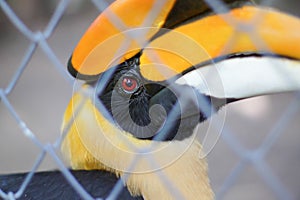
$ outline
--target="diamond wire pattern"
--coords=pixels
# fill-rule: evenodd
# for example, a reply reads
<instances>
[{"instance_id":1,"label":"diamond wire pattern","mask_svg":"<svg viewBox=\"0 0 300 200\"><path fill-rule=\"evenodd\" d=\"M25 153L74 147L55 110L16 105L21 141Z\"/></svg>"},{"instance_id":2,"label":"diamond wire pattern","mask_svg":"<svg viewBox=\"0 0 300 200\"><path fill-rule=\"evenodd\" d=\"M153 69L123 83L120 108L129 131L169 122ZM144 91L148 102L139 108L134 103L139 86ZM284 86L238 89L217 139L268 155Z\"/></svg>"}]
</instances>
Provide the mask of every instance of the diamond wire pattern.
<instances>
[{"instance_id":1,"label":"diamond wire pattern","mask_svg":"<svg viewBox=\"0 0 300 200\"><path fill-rule=\"evenodd\" d=\"M37 169L43 161L46 155L50 155L58 168L69 183L78 193L84 199L95 199L86 192L69 171L56 153L67 130L63 130L63 134L52 144L42 144L18 114L18 113L9 101L8 97L15 87L19 79L26 68L33 54L38 47L42 49L44 53L53 64L57 71L69 84L73 84L73 80L68 75L63 64L59 60L54 52L49 45L47 41L54 31L70 2L70 0L60 0L48 24L44 30L33 32L23 23L5 0L0 0L0 7L10 21L25 37L31 41L19 66L7 87L0 89L0 101L6 108L12 116L24 135L32 141L33 145L36 145L40 150L40 154L36 159L36 161L17 192L5 192L0 189L0 197L4 199L17 199L22 195ZM279 199L293 199L293 195L289 191L276 175L272 172L271 168L264 159L266 155L272 146L277 140L279 136L283 134L289 120L299 111L300 107L299 103L300 95L299 93L287 108L273 128L262 143L257 149L251 150L245 148L241 142L234 136L233 132L230 128L225 126L222 132L221 139L226 142L229 147L239 156L240 160L232 170L226 179L221 188L217 193L217 199L221 199L228 190L232 187L247 165L253 165L259 175L272 190ZM263 41L256 37L254 24L256 22L251 23L251 27L246 27L241 25L231 18L224 19L238 30L246 32L258 41L254 41L264 47ZM229 10L224 3L218 0L213 1L205 0L208 5L216 12L223 12ZM116 27L123 31L126 26L114 13L110 13L111 20ZM122 187L122 181L119 181L111 192L108 199L116 199ZM95 7L101 12L109 5L103 0L91 0ZM163 174L161 176L165 183L169 185L170 190L179 198L180 194L168 181L168 177ZM272 1L265 1L261 4L266 5L271 5ZM76 108L75 115L81 108L81 104ZM161 7L162 4L157 0L157 6ZM155 165L155 159L148 161ZM70 128L72 121L65 127ZM253 20L257 20L263 16L258 16ZM230 48L231 41L226 48ZM122 178L126 180L126 174ZM154 6L153 10L157 9Z\"/></svg>"}]
</instances>

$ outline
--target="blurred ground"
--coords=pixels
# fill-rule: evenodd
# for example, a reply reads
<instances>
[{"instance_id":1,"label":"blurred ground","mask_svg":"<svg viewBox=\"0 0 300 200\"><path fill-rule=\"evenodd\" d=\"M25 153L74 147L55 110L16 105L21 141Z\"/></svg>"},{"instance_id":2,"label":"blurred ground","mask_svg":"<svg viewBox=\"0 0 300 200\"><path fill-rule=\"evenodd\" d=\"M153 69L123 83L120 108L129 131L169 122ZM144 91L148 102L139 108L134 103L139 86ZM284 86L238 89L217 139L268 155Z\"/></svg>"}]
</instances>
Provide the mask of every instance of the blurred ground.
<instances>
[{"instance_id":1,"label":"blurred ground","mask_svg":"<svg viewBox=\"0 0 300 200\"><path fill-rule=\"evenodd\" d=\"M72 87L58 72L42 50L38 49L34 54L32 59L9 98L18 113L40 140L46 143L54 142L60 133L60 127L64 110L67 105L72 93ZM259 146L293 100L296 94L288 93L251 99L230 105L226 110L227 114L225 126L229 128L246 148L253 149ZM300 111L296 111L295 115L289 119L287 126L266 157L267 161L274 172L296 199L300 199L300 175L298 171L300 166L300 119ZM4 106L0 102L0 174L25 171L29 171L39 153L39 149L33 145L31 141L22 134L19 128ZM54 33L49 40L49 44L62 63L66 63L73 49L83 33L99 12L87 1L76 0L71 3L66 13L60 22ZM0 10L0 24L1 28L0 35L0 88L6 87L17 69L30 43L23 35L18 32ZM265 183L250 164L226 194L224 199L275 199L274 193ZM237 156L227 145L223 140L219 140L212 152L208 156L211 180L215 191L219 190L228 175L239 160ZM10 0L10 4L25 23L33 30L43 29L54 11L55 1L28 0L27 4L18 5L18 1ZM300 1L281 1L277 0L273 5L291 13L300 15ZM54 169L55 165L51 159L47 158L38 170Z\"/></svg>"}]
</instances>

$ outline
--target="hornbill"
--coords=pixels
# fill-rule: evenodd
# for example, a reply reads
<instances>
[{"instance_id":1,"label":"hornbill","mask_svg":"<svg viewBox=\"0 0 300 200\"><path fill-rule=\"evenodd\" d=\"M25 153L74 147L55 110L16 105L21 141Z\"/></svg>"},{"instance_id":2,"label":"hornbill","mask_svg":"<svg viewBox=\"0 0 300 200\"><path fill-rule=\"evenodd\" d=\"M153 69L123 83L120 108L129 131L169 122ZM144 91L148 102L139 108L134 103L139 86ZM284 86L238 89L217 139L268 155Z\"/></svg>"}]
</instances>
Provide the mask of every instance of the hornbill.
<instances>
[{"instance_id":1,"label":"hornbill","mask_svg":"<svg viewBox=\"0 0 300 200\"><path fill-rule=\"evenodd\" d=\"M101 195L106 196L118 177L127 177L122 179L126 189L120 198L167 199L213 199L214 195L207 174L208 169L206 159L198 156L203 152L202 145L195 138L198 124L204 121L228 103L255 96L283 92L300 90L300 19L272 9L257 6L249 0L198 1L190 0L118 0L109 6L92 24L80 40L68 63L68 71L77 79L83 81L82 90L74 94L64 116L63 130L68 132L62 144L62 152L69 161L74 175L80 176L79 181L94 196ZM36 181L43 179L41 174L36 174ZM58 195L64 190L64 185L60 185ZM73 194L71 190L67 190L64 197ZM51 180L59 173L52 172ZM28 188L27 198L33 189Z\"/></svg>"}]
</instances>

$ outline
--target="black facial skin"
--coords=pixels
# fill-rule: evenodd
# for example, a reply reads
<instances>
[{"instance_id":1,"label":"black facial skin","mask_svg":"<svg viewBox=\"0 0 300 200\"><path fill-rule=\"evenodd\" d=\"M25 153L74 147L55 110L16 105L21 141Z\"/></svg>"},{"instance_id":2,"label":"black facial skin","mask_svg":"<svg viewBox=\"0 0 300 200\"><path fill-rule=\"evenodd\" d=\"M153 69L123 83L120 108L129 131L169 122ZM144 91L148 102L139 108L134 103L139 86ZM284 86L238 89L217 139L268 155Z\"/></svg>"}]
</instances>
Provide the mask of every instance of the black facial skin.
<instances>
[{"instance_id":1,"label":"black facial skin","mask_svg":"<svg viewBox=\"0 0 300 200\"><path fill-rule=\"evenodd\" d=\"M207 119L215 112L225 105L242 99L229 98L221 99L214 97L201 94L195 89L187 85L181 85L175 84L176 77L168 81L155 83L144 79L141 75L139 69L139 60L141 53L138 54L125 62L114 67L99 75L86 75L78 73L71 64L72 56L68 64L68 69L73 76L82 80L86 80L88 84L92 85L93 87L104 86L105 88L102 92L98 94L98 100L101 101L111 116L106 116L107 112L103 113L106 118L113 119L113 122L122 129L130 133L137 138L153 140L182 140L192 135L194 129L197 124ZM278 57L278 55L262 52L245 52L241 53L236 53L218 57L201 63L193 67L187 69L177 76L186 74L197 68L203 67L215 63L221 62L227 59L232 59L238 57ZM133 93L124 92L120 84L120 80L125 76L134 77L138 82L139 87ZM101 78L108 74L110 81L101 81ZM101 113L102 107L96 105ZM178 98L191 96L189 98ZM283 57L286 58L293 59L288 57ZM181 105L188 105L184 107Z\"/></svg>"},{"instance_id":2,"label":"black facial skin","mask_svg":"<svg viewBox=\"0 0 300 200\"><path fill-rule=\"evenodd\" d=\"M117 126L140 139L163 140L163 141L174 140L181 140L188 137L192 134L195 127L198 123L203 121L212 114L211 103L211 99L207 96L201 95L192 87L185 85L180 85L163 82L158 83L145 80L141 75L139 69L139 54L116 67L113 75L103 91L98 95L99 99L108 110ZM135 80L138 86L133 92L126 91L122 86L123 77ZM204 102L208 103L206 111L202 112L199 108L198 102ZM130 81L128 86L132 86ZM186 98L190 96L192 98Z\"/></svg>"}]
</instances>

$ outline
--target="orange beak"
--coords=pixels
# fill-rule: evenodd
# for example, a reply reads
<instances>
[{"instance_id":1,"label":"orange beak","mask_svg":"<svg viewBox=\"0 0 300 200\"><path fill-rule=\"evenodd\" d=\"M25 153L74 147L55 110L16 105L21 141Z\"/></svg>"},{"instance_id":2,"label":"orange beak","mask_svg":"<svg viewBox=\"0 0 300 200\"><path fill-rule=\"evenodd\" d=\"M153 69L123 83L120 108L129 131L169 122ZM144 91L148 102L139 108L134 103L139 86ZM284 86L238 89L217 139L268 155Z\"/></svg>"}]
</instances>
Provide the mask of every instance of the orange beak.
<instances>
[{"instance_id":1,"label":"orange beak","mask_svg":"<svg viewBox=\"0 0 300 200\"><path fill-rule=\"evenodd\" d=\"M99 75L109 68L125 61L138 53L143 52L140 58L140 71L144 78L153 81L162 81L182 73L192 67L220 57L228 57L232 55L257 54L266 53L300 60L300 19L271 9L249 6L244 6L233 9L226 13L204 16L201 12L187 20L183 19L170 19L177 3L173 0L160 1L150 0L145 1L133 0L126 1L116 1L96 19L84 35L75 49L69 62L69 71L75 77L89 81L97 79ZM186 0L187 15L191 13L191 6L202 8L202 3L192 3ZM173 29L165 31L161 28L172 22ZM178 18L185 15L178 13Z\"/></svg>"}]
</instances>

